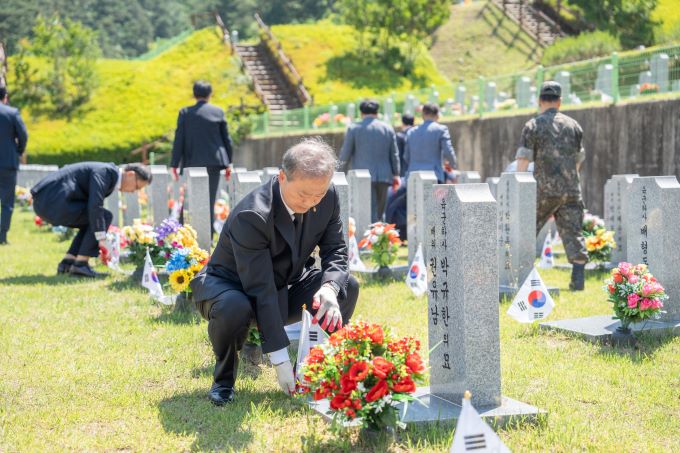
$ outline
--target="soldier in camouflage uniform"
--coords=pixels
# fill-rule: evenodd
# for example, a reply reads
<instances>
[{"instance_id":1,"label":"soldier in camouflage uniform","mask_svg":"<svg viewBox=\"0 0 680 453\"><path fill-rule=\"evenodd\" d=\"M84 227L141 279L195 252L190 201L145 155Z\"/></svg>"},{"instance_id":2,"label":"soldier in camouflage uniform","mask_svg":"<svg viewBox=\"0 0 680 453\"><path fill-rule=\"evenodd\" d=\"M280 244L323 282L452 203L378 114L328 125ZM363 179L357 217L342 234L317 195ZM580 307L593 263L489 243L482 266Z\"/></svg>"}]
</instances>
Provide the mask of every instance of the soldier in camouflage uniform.
<instances>
[{"instance_id":1,"label":"soldier in camouflage uniform","mask_svg":"<svg viewBox=\"0 0 680 453\"><path fill-rule=\"evenodd\" d=\"M540 231L550 217L554 216L556 225L564 244L568 260L573 266L570 286L571 290L584 290L584 267L588 259L582 229L584 206L581 194L579 175L580 166L585 158L585 151L582 145L583 132L579 124L573 119L559 112L561 101L561 87L558 82L548 81L541 88L539 105L541 114L527 122L522 132L520 143L516 156L518 163L518 171L526 171L530 161L534 161L534 175L537 181L537 201L536 232Z\"/></svg>"}]
</instances>

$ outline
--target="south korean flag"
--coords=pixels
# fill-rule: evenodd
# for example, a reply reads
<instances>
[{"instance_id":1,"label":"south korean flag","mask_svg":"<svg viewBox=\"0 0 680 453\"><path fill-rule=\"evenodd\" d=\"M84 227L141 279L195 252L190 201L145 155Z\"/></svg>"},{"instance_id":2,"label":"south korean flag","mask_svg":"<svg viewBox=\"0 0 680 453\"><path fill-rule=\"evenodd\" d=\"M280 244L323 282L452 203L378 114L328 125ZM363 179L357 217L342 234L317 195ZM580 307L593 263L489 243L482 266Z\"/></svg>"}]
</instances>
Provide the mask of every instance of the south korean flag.
<instances>
[{"instance_id":1,"label":"south korean flag","mask_svg":"<svg viewBox=\"0 0 680 453\"><path fill-rule=\"evenodd\" d=\"M546 318L552 310L554 306L554 302L536 269L534 268L525 281L515 297L507 313L516 320L523 323L529 323Z\"/></svg>"},{"instance_id":2,"label":"south korean flag","mask_svg":"<svg viewBox=\"0 0 680 453\"><path fill-rule=\"evenodd\" d=\"M471 404L469 392L465 392L465 396L462 401L461 413L456 426L453 444L450 450L451 453L464 453L468 452L481 453L509 453L510 451L502 442L498 436L482 419L479 414Z\"/></svg>"},{"instance_id":3,"label":"south korean flag","mask_svg":"<svg viewBox=\"0 0 680 453\"><path fill-rule=\"evenodd\" d=\"M412 291L416 297L420 297L427 292L428 287L427 284L427 271L422 251L422 244L419 244L417 250L406 277L406 283Z\"/></svg>"},{"instance_id":4,"label":"south korean flag","mask_svg":"<svg viewBox=\"0 0 680 453\"><path fill-rule=\"evenodd\" d=\"M359 250L357 242L355 236L351 235L349 238L349 248L348 255L349 267L350 271L357 271L359 272L366 271L366 266L360 258Z\"/></svg>"},{"instance_id":5,"label":"south korean flag","mask_svg":"<svg viewBox=\"0 0 680 453\"><path fill-rule=\"evenodd\" d=\"M540 260L537 267L544 269L548 269L553 268L554 264L552 249L552 240L550 232L546 235L544 242Z\"/></svg>"},{"instance_id":6,"label":"south korean flag","mask_svg":"<svg viewBox=\"0 0 680 453\"><path fill-rule=\"evenodd\" d=\"M302 382L303 376L299 374L305 359L312 348L323 343L328 337L328 336L321 327L319 323L312 323L312 315L303 307L302 314L302 319L301 324L297 358L295 371L296 381Z\"/></svg>"}]
</instances>

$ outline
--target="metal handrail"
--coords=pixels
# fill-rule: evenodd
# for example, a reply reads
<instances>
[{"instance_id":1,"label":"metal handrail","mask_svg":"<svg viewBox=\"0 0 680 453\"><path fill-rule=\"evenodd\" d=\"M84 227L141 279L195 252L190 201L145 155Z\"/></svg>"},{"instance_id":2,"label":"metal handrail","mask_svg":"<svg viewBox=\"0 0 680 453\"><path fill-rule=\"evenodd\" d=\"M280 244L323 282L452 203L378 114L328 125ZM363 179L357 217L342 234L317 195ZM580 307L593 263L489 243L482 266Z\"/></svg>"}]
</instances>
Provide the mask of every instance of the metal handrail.
<instances>
[{"instance_id":1,"label":"metal handrail","mask_svg":"<svg viewBox=\"0 0 680 453\"><path fill-rule=\"evenodd\" d=\"M313 99L303 84L303 79L295 67L291 59L285 53L279 40L273 34L270 29L261 18L258 13L254 13L254 17L258 26L263 33L264 40L270 49L274 57L280 64L285 75L289 78L289 82L296 87L298 96L304 105Z\"/></svg>"}]
</instances>

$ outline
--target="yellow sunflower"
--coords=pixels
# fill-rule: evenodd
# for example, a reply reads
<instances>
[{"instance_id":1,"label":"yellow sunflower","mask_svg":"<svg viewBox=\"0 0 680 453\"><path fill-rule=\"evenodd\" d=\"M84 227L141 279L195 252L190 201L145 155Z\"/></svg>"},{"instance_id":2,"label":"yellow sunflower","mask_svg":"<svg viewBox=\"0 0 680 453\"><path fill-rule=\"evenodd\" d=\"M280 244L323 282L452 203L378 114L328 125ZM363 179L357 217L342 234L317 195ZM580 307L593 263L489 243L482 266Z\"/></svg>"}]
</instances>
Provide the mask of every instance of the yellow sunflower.
<instances>
[{"instance_id":1,"label":"yellow sunflower","mask_svg":"<svg viewBox=\"0 0 680 453\"><path fill-rule=\"evenodd\" d=\"M192 277L193 277L193 273L186 269L181 269L183 270L178 270L171 273L169 279L170 284L173 290L177 292L183 292L187 290Z\"/></svg>"}]
</instances>

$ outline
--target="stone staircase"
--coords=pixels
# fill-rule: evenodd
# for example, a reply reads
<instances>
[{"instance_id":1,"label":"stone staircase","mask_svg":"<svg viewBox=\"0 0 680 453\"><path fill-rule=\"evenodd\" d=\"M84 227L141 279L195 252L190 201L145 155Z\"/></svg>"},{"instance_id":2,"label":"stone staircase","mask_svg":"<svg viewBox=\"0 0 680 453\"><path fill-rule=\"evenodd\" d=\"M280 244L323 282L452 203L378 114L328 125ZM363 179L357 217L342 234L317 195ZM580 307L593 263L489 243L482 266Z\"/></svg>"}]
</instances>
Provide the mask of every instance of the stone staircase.
<instances>
[{"instance_id":1,"label":"stone staircase","mask_svg":"<svg viewBox=\"0 0 680 453\"><path fill-rule=\"evenodd\" d=\"M271 55L268 49L264 43L260 43L256 45L236 45L237 51L243 63L244 68L261 91L261 95L270 112L273 116L281 113L286 110L298 109L303 106L296 93L295 87L290 84L281 70Z\"/></svg>"},{"instance_id":2,"label":"stone staircase","mask_svg":"<svg viewBox=\"0 0 680 453\"><path fill-rule=\"evenodd\" d=\"M505 15L520 25L526 33L533 37L540 46L546 47L552 44L558 39L568 35L557 23L540 10L533 6L532 1L528 0L489 0L502 10Z\"/></svg>"}]
</instances>

